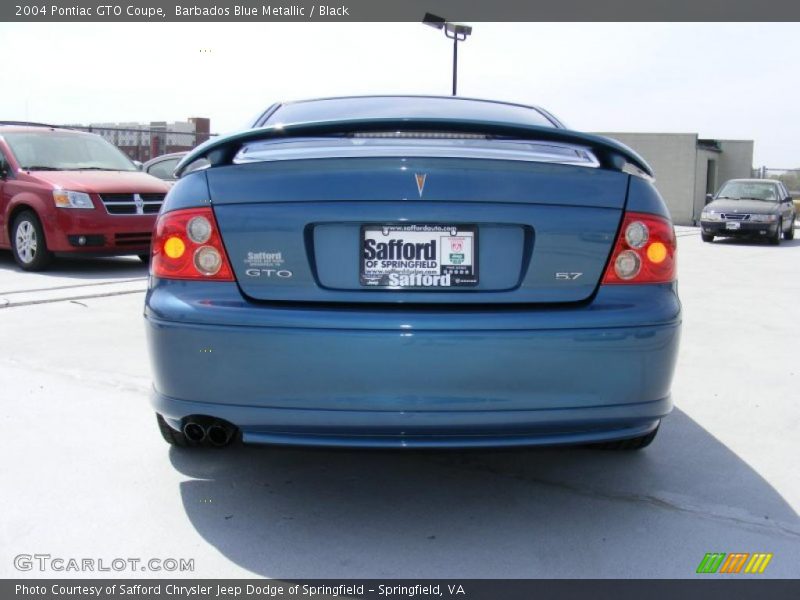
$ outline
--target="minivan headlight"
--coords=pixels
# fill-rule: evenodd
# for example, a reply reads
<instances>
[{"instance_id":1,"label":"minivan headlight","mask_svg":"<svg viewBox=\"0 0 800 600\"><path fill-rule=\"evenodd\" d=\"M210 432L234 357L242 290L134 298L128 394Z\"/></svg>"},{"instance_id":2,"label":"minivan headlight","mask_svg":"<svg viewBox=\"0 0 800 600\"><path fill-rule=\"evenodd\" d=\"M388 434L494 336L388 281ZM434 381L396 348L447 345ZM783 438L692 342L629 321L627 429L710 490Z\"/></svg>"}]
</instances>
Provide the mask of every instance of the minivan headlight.
<instances>
[{"instance_id":1,"label":"minivan headlight","mask_svg":"<svg viewBox=\"0 0 800 600\"><path fill-rule=\"evenodd\" d=\"M62 190L55 190L53 194L55 205L60 208L93 209L94 207L92 200L88 194L81 192Z\"/></svg>"},{"instance_id":2,"label":"minivan headlight","mask_svg":"<svg viewBox=\"0 0 800 600\"><path fill-rule=\"evenodd\" d=\"M773 214L752 214L750 218L751 222L775 222L777 219L777 215Z\"/></svg>"}]
</instances>

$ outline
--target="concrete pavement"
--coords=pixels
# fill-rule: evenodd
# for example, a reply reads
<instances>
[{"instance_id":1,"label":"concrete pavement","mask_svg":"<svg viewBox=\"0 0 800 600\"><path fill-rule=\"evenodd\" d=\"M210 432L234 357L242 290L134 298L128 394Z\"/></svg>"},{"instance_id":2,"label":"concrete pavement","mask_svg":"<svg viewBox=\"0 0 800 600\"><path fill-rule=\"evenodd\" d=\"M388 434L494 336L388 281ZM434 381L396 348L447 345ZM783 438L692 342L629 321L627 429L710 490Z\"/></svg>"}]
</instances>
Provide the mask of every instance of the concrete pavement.
<instances>
[{"instance_id":1,"label":"concrete pavement","mask_svg":"<svg viewBox=\"0 0 800 600\"><path fill-rule=\"evenodd\" d=\"M651 447L635 454L573 449L449 452L374 452L242 447L188 452L169 448L160 438L147 398L150 377L141 316L145 270L131 259L86 263L73 260L44 275L17 272L4 252L0 260L0 297L23 296L47 301L0 308L0 466L3 476L0 512L0 576L79 577L88 573L17 572L12 561L19 553L46 553L63 558L193 558L194 572L106 572L87 575L235 577L692 577L705 552L771 552L775 555L763 577L800 576L800 477L796 474L800 447L799 356L800 240L776 247L724 241L703 245L695 228L679 229L680 291L685 311L682 347L673 391L676 407Z\"/></svg>"}]
</instances>

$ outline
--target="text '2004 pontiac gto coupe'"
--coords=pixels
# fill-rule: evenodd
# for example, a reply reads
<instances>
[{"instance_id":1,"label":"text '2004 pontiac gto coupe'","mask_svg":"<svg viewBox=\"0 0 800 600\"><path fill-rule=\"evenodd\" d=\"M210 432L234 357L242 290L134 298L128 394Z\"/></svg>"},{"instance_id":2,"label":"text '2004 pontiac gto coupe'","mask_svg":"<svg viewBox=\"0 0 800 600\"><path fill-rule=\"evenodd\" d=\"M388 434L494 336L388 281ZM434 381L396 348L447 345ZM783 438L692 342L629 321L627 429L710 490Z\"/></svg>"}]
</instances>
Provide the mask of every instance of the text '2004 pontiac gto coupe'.
<instances>
[{"instance_id":1,"label":"text '2004 pontiac gto coupe'","mask_svg":"<svg viewBox=\"0 0 800 600\"><path fill-rule=\"evenodd\" d=\"M153 402L164 439L179 446L224 445L237 438L247 443L395 447L457 447L593 443L631 449L648 446L671 407L670 387L679 343L680 308L675 279L675 235L664 203L652 184L650 168L635 152L613 140L571 131L542 109L497 102L441 97L358 97L295 102L270 107L249 130L206 142L184 158L176 172L187 171L169 193L156 227L145 315L154 371ZM207 161L208 167L190 170L196 160Z\"/></svg>"}]
</instances>

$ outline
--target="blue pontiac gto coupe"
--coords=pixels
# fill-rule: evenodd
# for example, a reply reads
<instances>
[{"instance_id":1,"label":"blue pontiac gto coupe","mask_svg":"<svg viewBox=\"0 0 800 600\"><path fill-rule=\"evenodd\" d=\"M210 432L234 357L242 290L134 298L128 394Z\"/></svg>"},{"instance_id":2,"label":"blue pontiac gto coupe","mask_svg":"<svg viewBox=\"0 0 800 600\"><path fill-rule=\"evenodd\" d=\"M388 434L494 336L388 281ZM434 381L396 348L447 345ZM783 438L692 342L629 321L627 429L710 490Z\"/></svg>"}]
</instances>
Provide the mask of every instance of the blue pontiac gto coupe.
<instances>
[{"instance_id":1,"label":"blue pontiac gto coupe","mask_svg":"<svg viewBox=\"0 0 800 600\"><path fill-rule=\"evenodd\" d=\"M181 177L166 198L155 231L145 317L154 375L153 401L162 437L176 446L226 445L239 438L246 443L379 447L465 447L591 443L610 448L636 449L648 446L671 407L670 387L679 343L681 312L675 278L675 235L665 204L652 184L652 170L635 152L613 140L572 131L543 109L499 102L449 97L349 97L295 102L271 106L245 131L210 140L186 156L176 168ZM191 170L199 159L208 167Z\"/></svg>"}]
</instances>

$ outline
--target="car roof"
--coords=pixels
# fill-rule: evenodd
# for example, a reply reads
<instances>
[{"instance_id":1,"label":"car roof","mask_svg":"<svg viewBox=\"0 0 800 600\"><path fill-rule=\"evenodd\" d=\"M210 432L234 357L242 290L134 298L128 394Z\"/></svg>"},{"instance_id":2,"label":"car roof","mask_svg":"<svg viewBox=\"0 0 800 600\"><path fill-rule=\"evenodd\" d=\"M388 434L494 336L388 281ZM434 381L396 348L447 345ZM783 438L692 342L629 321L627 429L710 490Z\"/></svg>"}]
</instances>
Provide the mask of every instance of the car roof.
<instances>
[{"instance_id":1,"label":"car roof","mask_svg":"<svg viewBox=\"0 0 800 600\"><path fill-rule=\"evenodd\" d=\"M45 124L4 121L0 121L0 135L7 133L32 133L51 132L68 133L78 135L93 135L93 134L68 128Z\"/></svg>"},{"instance_id":2,"label":"car roof","mask_svg":"<svg viewBox=\"0 0 800 600\"><path fill-rule=\"evenodd\" d=\"M376 94L372 95L359 95L337 96L295 100L282 102L281 104L295 104L344 101L360 99L378 99L393 102L393 101L414 100L444 100L454 102L477 102L505 106L509 106L533 109L539 109L536 106L499 100L473 97L457 96L429 95L401 94Z\"/></svg>"},{"instance_id":3,"label":"car roof","mask_svg":"<svg viewBox=\"0 0 800 600\"><path fill-rule=\"evenodd\" d=\"M739 178L733 179L727 181L726 183L736 182L745 183L766 183L778 185L782 183L778 180L770 179L748 178Z\"/></svg>"},{"instance_id":4,"label":"car roof","mask_svg":"<svg viewBox=\"0 0 800 600\"><path fill-rule=\"evenodd\" d=\"M384 117L403 118L432 118L445 116L452 119L458 119L546 126L564 128L563 124L549 112L537 106L485 99L457 96L413 95L370 95L366 96L345 96L292 101L275 104L264 112L258 121L262 125L267 118L275 117L277 122L286 123L308 122L358 117L367 119Z\"/></svg>"}]
</instances>

